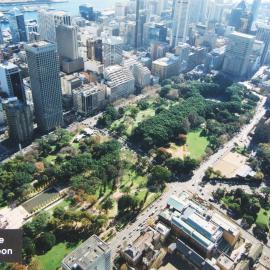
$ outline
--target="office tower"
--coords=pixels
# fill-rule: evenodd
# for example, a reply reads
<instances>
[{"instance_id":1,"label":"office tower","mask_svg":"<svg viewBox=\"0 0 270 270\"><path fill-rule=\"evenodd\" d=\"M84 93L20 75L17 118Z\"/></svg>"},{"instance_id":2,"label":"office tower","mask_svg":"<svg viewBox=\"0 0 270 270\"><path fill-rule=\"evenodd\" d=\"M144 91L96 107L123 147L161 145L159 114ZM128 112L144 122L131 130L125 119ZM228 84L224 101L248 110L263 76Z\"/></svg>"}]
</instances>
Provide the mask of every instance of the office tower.
<instances>
[{"instance_id":1,"label":"office tower","mask_svg":"<svg viewBox=\"0 0 270 270\"><path fill-rule=\"evenodd\" d=\"M122 52L123 40L121 39L123 38L111 36L113 37L108 38L103 41L103 62L105 66L115 65L117 64L121 64L122 60Z\"/></svg>"},{"instance_id":2,"label":"office tower","mask_svg":"<svg viewBox=\"0 0 270 270\"><path fill-rule=\"evenodd\" d=\"M252 6L251 8L251 12L253 17L253 21L256 21L258 14L259 9L261 5L261 0L253 0Z\"/></svg>"},{"instance_id":3,"label":"office tower","mask_svg":"<svg viewBox=\"0 0 270 270\"><path fill-rule=\"evenodd\" d=\"M81 17L89 21L95 21L99 18L100 14L100 12L96 11L94 11L92 6L85 4L87 5L81 5L79 6L79 10Z\"/></svg>"},{"instance_id":4,"label":"office tower","mask_svg":"<svg viewBox=\"0 0 270 270\"><path fill-rule=\"evenodd\" d=\"M108 86L110 87L110 91L108 91L108 93L110 101L114 101L120 98L127 97L135 92L135 79L132 73L128 68L120 66L121 65L114 65L106 68L105 67L104 73L104 77Z\"/></svg>"},{"instance_id":5,"label":"office tower","mask_svg":"<svg viewBox=\"0 0 270 270\"><path fill-rule=\"evenodd\" d=\"M73 73L82 70L84 66L83 65L83 60L80 56L79 58L78 41L78 37L77 28L73 26L65 25L60 25L56 27L56 38L58 51L60 58L60 62L61 70L69 74L69 73Z\"/></svg>"},{"instance_id":6,"label":"office tower","mask_svg":"<svg viewBox=\"0 0 270 270\"><path fill-rule=\"evenodd\" d=\"M135 49L135 53L137 52L138 46L138 40L139 24L140 8L140 1L138 0L136 0L136 18L135 33L135 46L134 44Z\"/></svg>"},{"instance_id":7,"label":"office tower","mask_svg":"<svg viewBox=\"0 0 270 270\"><path fill-rule=\"evenodd\" d=\"M87 48L87 58L91 60L97 61L102 63L103 59L102 58L102 50L103 52L102 45L102 39L95 39L91 38L93 39L88 39L86 44Z\"/></svg>"},{"instance_id":8,"label":"office tower","mask_svg":"<svg viewBox=\"0 0 270 270\"><path fill-rule=\"evenodd\" d=\"M77 89L73 90L73 103L75 111L80 114L87 115L85 116L90 115L98 111L104 107L106 103L106 98L107 86L104 84L90 83L92 84L86 84L81 87Z\"/></svg>"},{"instance_id":9,"label":"office tower","mask_svg":"<svg viewBox=\"0 0 270 270\"><path fill-rule=\"evenodd\" d=\"M127 3L119 1L115 3L115 16L118 17L125 17L127 13Z\"/></svg>"},{"instance_id":10,"label":"office tower","mask_svg":"<svg viewBox=\"0 0 270 270\"><path fill-rule=\"evenodd\" d=\"M0 22L0 45L4 43L3 35L2 30L2 26Z\"/></svg>"},{"instance_id":11,"label":"office tower","mask_svg":"<svg viewBox=\"0 0 270 270\"><path fill-rule=\"evenodd\" d=\"M245 77L247 73L249 61L255 39L255 37L253 36L238 32L234 32L230 35L229 39L229 43L226 48L223 66L223 71L228 74L234 77L241 78Z\"/></svg>"},{"instance_id":12,"label":"office tower","mask_svg":"<svg viewBox=\"0 0 270 270\"><path fill-rule=\"evenodd\" d=\"M174 48L178 43L179 42L185 42L187 38L188 30L189 8L190 10L190 0L175 0L174 3L173 9L172 28L172 35L171 46Z\"/></svg>"},{"instance_id":13,"label":"office tower","mask_svg":"<svg viewBox=\"0 0 270 270\"><path fill-rule=\"evenodd\" d=\"M261 64L265 64L269 63L270 49L270 23L266 24L258 24L257 27L256 39L261 41L264 42L265 46L263 52L261 60Z\"/></svg>"},{"instance_id":14,"label":"office tower","mask_svg":"<svg viewBox=\"0 0 270 270\"><path fill-rule=\"evenodd\" d=\"M9 20L10 27L12 38L12 42L14 43L23 42L27 42L27 35L25 23L24 16L23 14L15 14L15 12L11 14L10 13Z\"/></svg>"},{"instance_id":15,"label":"office tower","mask_svg":"<svg viewBox=\"0 0 270 270\"><path fill-rule=\"evenodd\" d=\"M3 101L3 105L6 115L8 127L9 139L14 143L18 143L31 142L31 141L33 137L33 117L30 106L25 104L25 103L20 102L15 96L15 98L11 98L7 100Z\"/></svg>"},{"instance_id":16,"label":"office tower","mask_svg":"<svg viewBox=\"0 0 270 270\"><path fill-rule=\"evenodd\" d=\"M150 50L151 58L152 60L156 60L156 59L164 57L166 53L170 50L170 47L168 43L163 42L159 42L155 41L157 42L152 42L150 46Z\"/></svg>"},{"instance_id":17,"label":"office tower","mask_svg":"<svg viewBox=\"0 0 270 270\"><path fill-rule=\"evenodd\" d=\"M56 45L45 41L40 41L40 42L29 44L25 46L29 71L36 118L39 130L46 133L62 125L63 124L62 105L61 87L59 73L59 62L56 50Z\"/></svg>"},{"instance_id":18,"label":"office tower","mask_svg":"<svg viewBox=\"0 0 270 270\"><path fill-rule=\"evenodd\" d=\"M246 1L242 1L232 9L229 20L229 25L235 27L236 30L238 31L241 27L241 20L245 14L247 10L247 8L245 2Z\"/></svg>"},{"instance_id":19,"label":"office tower","mask_svg":"<svg viewBox=\"0 0 270 270\"><path fill-rule=\"evenodd\" d=\"M41 40L45 40L51 42L56 43L56 27L60 25L71 25L71 17L66 12L60 11L51 11L43 10L38 13L38 22L39 26L38 28Z\"/></svg>"},{"instance_id":20,"label":"office tower","mask_svg":"<svg viewBox=\"0 0 270 270\"><path fill-rule=\"evenodd\" d=\"M21 102L25 101L25 95L22 78L21 76L21 72L18 66L9 62L2 62L4 63L0 63L0 90L5 93L8 97L17 97Z\"/></svg>"},{"instance_id":21,"label":"office tower","mask_svg":"<svg viewBox=\"0 0 270 270\"><path fill-rule=\"evenodd\" d=\"M189 20L189 24L192 23L196 24L199 22L205 22L206 18L206 14L207 10L208 0L190 0L190 5Z\"/></svg>"},{"instance_id":22,"label":"office tower","mask_svg":"<svg viewBox=\"0 0 270 270\"><path fill-rule=\"evenodd\" d=\"M150 85L151 79L151 74L150 70L135 59L131 58L130 58L123 61L123 66L130 69L135 79L135 86L140 89L142 89L147 86Z\"/></svg>"},{"instance_id":23,"label":"office tower","mask_svg":"<svg viewBox=\"0 0 270 270\"><path fill-rule=\"evenodd\" d=\"M112 268L111 255L111 251L109 246L99 238L95 234L87 240L67 256L66 256L62 262L62 269L65 270L111 270Z\"/></svg>"},{"instance_id":24,"label":"office tower","mask_svg":"<svg viewBox=\"0 0 270 270\"><path fill-rule=\"evenodd\" d=\"M145 46L149 46L151 42L166 42L167 34L167 28L164 24L160 23L153 23L149 22L144 24L143 37L143 41Z\"/></svg>"},{"instance_id":25,"label":"office tower","mask_svg":"<svg viewBox=\"0 0 270 270\"><path fill-rule=\"evenodd\" d=\"M155 60L152 64L152 74L155 76L159 77L160 81L171 77L177 75L179 75L180 71L180 58L170 53L168 53L167 52L166 57Z\"/></svg>"},{"instance_id":26,"label":"office tower","mask_svg":"<svg viewBox=\"0 0 270 270\"><path fill-rule=\"evenodd\" d=\"M144 25L146 22L147 16L145 12L146 11L140 11L139 16L138 27L138 31L136 37L137 35L137 48L140 48L143 44L143 35Z\"/></svg>"}]
</instances>

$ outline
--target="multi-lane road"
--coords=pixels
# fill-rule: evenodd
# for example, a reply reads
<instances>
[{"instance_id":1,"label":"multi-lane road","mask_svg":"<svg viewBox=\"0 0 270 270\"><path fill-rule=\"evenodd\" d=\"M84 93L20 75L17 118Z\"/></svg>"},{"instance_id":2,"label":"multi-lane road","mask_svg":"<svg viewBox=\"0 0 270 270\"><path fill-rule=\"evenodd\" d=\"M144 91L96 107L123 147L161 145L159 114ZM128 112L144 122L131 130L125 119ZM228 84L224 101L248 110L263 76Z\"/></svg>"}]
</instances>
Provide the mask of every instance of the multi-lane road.
<instances>
[{"instance_id":1,"label":"multi-lane road","mask_svg":"<svg viewBox=\"0 0 270 270\"><path fill-rule=\"evenodd\" d=\"M121 231L116 233L116 234L109 244L112 250L112 255L114 258L120 248L124 245L133 241L140 235L140 230L146 225L147 221L151 218L155 219L158 215L160 211L165 208L168 197L174 194L179 193L184 190L186 191L190 191L194 193L198 193L199 185L204 175L207 168L211 167L228 152L232 150L235 144L241 144L249 142L248 135L259 122L264 115L265 111L264 105L266 101L266 97L262 97L258 105L255 113L253 118L250 123L243 127L239 133L232 139L223 146L223 148L209 158L209 159L202 163L198 169L194 171L192 178L186 182L180 182L170 183L167 187L167 189L160 198L151 205L141 213L137 217L135 221L127 226ZM243 235L251 241L257 241L255 238L246 232L243 231ZM270 255L270 249L265 246L265 254ZM208 192L208 198L203 199L209 199L210 195Z\"/></svg>"}]
</instances>

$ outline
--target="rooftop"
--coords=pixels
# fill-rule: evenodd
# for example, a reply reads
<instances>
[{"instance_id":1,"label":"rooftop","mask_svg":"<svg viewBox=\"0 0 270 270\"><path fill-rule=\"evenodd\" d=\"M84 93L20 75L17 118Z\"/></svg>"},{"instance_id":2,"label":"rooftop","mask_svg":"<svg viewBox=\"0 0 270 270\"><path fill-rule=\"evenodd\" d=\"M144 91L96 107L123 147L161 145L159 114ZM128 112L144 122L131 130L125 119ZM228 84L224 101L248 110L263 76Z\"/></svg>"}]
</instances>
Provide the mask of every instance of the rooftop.
<instances>
[{"instance_id":1,"label":"rooftop","mask_svg":"<svg viewBox=\"0 0 270 270\"><path fill-rule=\"evenodd\" d=\"M101 256L111 251L108 245L97 237L96 235L93 235L76 249L72 252L66 257L64 259L61 263L70 269L74 269L74 267L78 266L82 268L79 268L83 270L85 269L89 269L89 265L99 258Z\"/></svg>"}]
</instances>

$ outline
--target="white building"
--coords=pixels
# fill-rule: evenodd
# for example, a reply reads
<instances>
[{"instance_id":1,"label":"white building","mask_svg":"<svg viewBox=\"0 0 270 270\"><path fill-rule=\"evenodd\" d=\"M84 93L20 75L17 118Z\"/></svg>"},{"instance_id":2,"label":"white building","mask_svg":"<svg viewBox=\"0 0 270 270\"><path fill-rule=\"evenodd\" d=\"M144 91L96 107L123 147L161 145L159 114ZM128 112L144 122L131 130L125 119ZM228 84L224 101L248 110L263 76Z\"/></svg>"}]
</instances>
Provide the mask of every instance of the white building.
<instances>
[{"instance_id":1,"label":"white building","mask_svg":"<svg viewBox=\"0 0 270 270\"><path fill-rule=\"evenodd\" d=\"M40 35L40 39L55 43L56 43L56 27L60 25L71 25L71 17L66 12L62 11L53 11L41 10L38 14L38 26L39 24L38 30Z\"/></svg>"},{"instance_id":2,"label":"white building","mask_svg":"<svg viewBox=\"0 0 270 270\"><path fill-rule=\"evenodd\" d=\"M122 51L123 41L121 37L115 36L111 36L113 37L106 38L103 42L103 62L105 67L112 65L117 65L121 64L122 60Z\"/></svg>"},{"instance_id":3,"label":"white building","mask_svg":"<svg viewBox=\"0 0 270 270\"><path fill-rule=\"evenodd\" d=\"M174 3L173 10L172 33L171 46L174 47L179 43L177 42L184 42L187 40L188 30L189 19L190 5L190 0L175 0Z\"/></svg>"},{"instance_id":4,"label":"white building","mask_svg":"<svg viewBox=\"0 0 270 270\"><path fill-rule=\"evenodd\" d=\"M111 251L108 245L95 235L93 235L87 240L67 256L66 256L62 262L62 269L65 270L111 270L112 268L111 255Z\"/></svg>"},{"instance_id":5,"label":"white building","mask_svg":"<svg viewBox=\"0 0 270 270\"><path fill-rule=\"evenodd\" d=\"M133 75L135 79L135 85L139 88L143 88L151 84L151 73L149 69L136 60L131 58L128 59L126 59L123 61L123 65L127 68L129 68Z\"/></svg>"},{"instance_id":6,"label":"white building","mask_svg":"<svg viewBox=\"0 0 270 270\"><path fill-rule=\"evenodd\" d=\"M135 88L135 79L132 73L128 68L120 66L121 65L115 65L105 68L104 73L104 77L106 80L107 85L111 88L108 92L109 99L112 101L116 100L120 98L130 96L128 95L134 94Z\"/></svg>"},{"instance_id":7,"label":"white building","mask_svg":"<svg viewBox=\"0 0 270 270\"><path fill-rule=\"evenodd\" d=\"M238 32L234 32L230 35L229 39L229 43L226 48L224 61L222 71L234 77L244 77L247 75L250 57L252 52L253 46L255 39L255 37L253 36Z\"/></svg>"},{"instance_id":8,"label":"white building","mask_svg":"<svg viewBox=\"0 0 270 270\"><path fill-rule=\"evenodd\" d=\"M59 25L56 29L56 38L59 56L60 56L60 62L61 70L69 74L78 71L83 70L84 65L83 64L83 58L79 57L78 42L78 37L77 28L73 26L65 25Z\"/></svg>"}]
</instances>

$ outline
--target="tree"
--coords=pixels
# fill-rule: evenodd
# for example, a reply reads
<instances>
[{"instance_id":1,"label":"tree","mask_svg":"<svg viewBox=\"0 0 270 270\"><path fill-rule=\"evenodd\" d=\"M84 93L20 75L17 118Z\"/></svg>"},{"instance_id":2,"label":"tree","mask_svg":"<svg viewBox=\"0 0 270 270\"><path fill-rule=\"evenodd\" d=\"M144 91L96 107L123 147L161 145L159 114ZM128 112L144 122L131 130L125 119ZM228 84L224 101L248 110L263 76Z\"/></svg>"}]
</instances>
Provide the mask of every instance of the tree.
<instances>
[{"instance_id":1,"label":"tree","mask_svg":"<svg viewBox=\"0 0 270 270\"><path fill-rule=\"evenodd\" d=\"M33 239L34 238L39 234L44 231L48 224L50 219L50 215L46 212L41 212L40 214L33 218L31 222L26 223L23 227L23 229L24 235L29 237Z\"/></svg>"},{"instance_id":2,"label":"tree","mask_svg":"<svg viewBox=\"0 0 270 270\"><path fill-rule=\"evenodd\" d=\"M138 205L138 201L136 197L129 195L123 195L118 201L118 210L121 214L122 213L128 210L134 210L136 209Z\"/></svg>"},{"instance_id":3,"label":"tree","mask_svg":"<svg viewBox=\"0 0 270 270\"><path fill-rule=\"evenodd\" d=\"M264 228L259 227L261 226L256 225L253 229L253 233L255 237L261 241L264 241L262 242L267 243L267 234L265 230L264 229Z\"/></svg>"},{"instance_id":4,"label":"tree","mask_svg":"<svg viewBox=\"0 0 270 270\"><path fill-rule=\"evenodd\" d=\"M157 188L164 188L166 182L169 182L171 176L171 172L168 169L168 168L157 165L152 168L150 176L148 178L148 185Z\"/></svg>"},{"instance_id":5,"label":"tree","mask_svg":"<svg viewBox=\"0 0 270 270\"><path fill-rule=\"evenodd\" d=\"M24 256L27 260L33 256L36 252L36 249L34 241L29 237L24 237L23 240L23 252Z\"/></svg>"},{"instance_id":6,"label":"tree","mask_svg":"<svg viewBox=\"0 0 270 270\"><path fill-rule=\"evenodd\" d=\"M42 254L43 254L49 250L55 245L56 241L55 235L53 233L49 232L44 232L46 233L42 233L36 240L36 243L37 251Z\"/></svg>"},{"instance_id":7,"label":"tree","mask_svg":"<svg viewBox=\"0 0 270 270\"><path fill-rule=\"evenodd\" d=\"M101 206L103 210L104 209L107 213L108 210L113 208L114 202L111 198L107 198L102 204Z\"/></svg>"}]
</instances>

